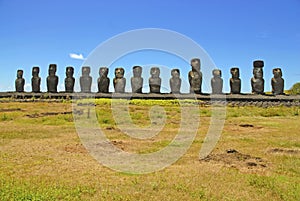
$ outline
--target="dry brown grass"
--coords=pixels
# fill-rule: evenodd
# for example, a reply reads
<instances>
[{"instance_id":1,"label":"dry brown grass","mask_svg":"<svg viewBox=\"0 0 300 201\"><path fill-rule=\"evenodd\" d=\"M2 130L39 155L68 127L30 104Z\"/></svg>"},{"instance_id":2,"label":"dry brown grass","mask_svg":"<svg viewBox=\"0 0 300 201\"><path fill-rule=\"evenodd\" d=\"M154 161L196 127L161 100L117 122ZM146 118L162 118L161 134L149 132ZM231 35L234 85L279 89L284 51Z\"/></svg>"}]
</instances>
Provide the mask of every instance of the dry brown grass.
<instances>
[{"instance_id":1,"label":"dry brown grass","mask_svg":"<svg viewBox=\"0 0 300 201\"><path fill-rule=\"evenodd\" d=\"M31 118L26 115L38 114L49 112L63 113L72 110L71 103L1 103L0 108L19 108L19 110L0 112L0 194L2 200L107 200L297 200L300 190L300 156L296 150L300 150L300 117L293 113L293 108L286 108L284 115L276 115L267 117L261 116L261 109L257 109L257 113L254 112L255 108L228 108L226 122L222 135L209 160L199 161L198 155L205 135L208 129L210 118L210 107L201 107L201 126L194 142L185 155L174 164L160 171L149 174L139 175L134 175L116 172L103 166L93 159L82 145L74 127L71 114L61 114ZM99 122L110 140L117 146L127 151L141 153L146 153L158 150L167 145L176 133L180 116L177 105L165 105L168 117L166 125L161 133L153 138L146 140L131 139L120 131L115 124L107 103L100 103L95 107L99 113ZM148 112L151 106L136 104L131 104L130 110L134 122L142 126L149 124ZM249 110L254 114L250 116L245 115L237 116L240 110ZM229 149L236 149L241 155L231 155L225 152ZM277 149L284 150L278 153L271 150ZM246 164L249 162L257 163L257 166ZM242 155L250 155L246 160ZM295 153L288 151L293 149ZM282 109L273 109L277 111Z\"/></svg>"}]
</instances>

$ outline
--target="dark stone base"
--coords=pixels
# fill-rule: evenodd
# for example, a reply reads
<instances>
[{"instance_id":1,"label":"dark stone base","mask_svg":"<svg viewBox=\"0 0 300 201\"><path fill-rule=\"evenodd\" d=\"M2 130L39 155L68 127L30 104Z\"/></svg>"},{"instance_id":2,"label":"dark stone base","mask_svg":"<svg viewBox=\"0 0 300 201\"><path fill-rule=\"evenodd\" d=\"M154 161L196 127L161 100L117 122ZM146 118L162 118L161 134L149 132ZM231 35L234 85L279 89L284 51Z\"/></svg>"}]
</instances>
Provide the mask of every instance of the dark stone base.
<instances>
[{"instance_id":1,"label":"dark stone base","mask_svg":"<svg viewBox=\"0 0 300 201\"><path fill-rule=\"evenodd\" d=\"M82 93L78 92L72 93L61 92L55 93L48 93L44 92L40 93L26 92L0 92L0 98L26 99L67 99L90 98L110 98L115 99L113 98L122 99L159 99L163 100L172 99L194 99L206 101L216 100L225 101L240 101L244 102L255 101L278 101L283 102L292 101L300 101L300 95L267 95L245 94L191 94L187 93L181 94L159 93Z\"/></svg>"}]
</instances>

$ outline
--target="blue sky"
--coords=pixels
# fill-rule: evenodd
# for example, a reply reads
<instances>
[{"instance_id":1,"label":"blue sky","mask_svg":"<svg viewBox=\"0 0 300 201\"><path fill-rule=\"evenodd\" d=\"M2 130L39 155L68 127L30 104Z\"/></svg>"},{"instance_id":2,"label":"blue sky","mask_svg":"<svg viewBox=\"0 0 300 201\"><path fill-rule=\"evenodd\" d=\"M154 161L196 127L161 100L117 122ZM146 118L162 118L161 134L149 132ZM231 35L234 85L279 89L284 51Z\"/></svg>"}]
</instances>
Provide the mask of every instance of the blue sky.
<instances>
[{"instance_id":1,"label":"blue sky","mask_svg":"<svg viewBox=\"0 0 300 201\"><path fill-rule=\"evenodd\" d=\"M175 1L164 1L158 0L146 1L136 0L120 1L112 0L108 1L44 0L0 0L0 91L9 91L14 90L14 83L17 69L23 69L28 91L30 91L31 67L40 65L42 81L42 91L46 90L46 80L49 64L54 63L58 64L59 88L63 90L63 81L65 77L65 66L74 66L77 79L83 61L71 58L70 53L82 54L85 58L101 43L118 34L136 29L149 28L158 28L171 30L183 34L198 43L210 56L216 66L222 70L224 82L224 92L228 92L229 88L230 68L236 66L240 67L243 92L250 92L250 80L252 76L252 62L256 59L264 59L265 91L271 91L270 80L272 76L272 69L281 66L286 83L286 89L290 88L294 83L300 81L300 22L300 0L253 0L249 1L231 0L224 1L220 0L203 1L199 0ZM182 78L186 79L190 68L189 64L169 55L162 53L149 51L135 56L124 57L115 63L118 65L122 65L130 78L132 65L144 65L155 64L171 68L176 67L180 68ZM113 79L113 70L115 66L111 64L109 75ZM170 75L166 73L161 76L163 80L168 80ZM144 79L148 80L149 72L143 72ZM95 86L97 77L92 77ZM130 86L129 79L126 86ZM201 66L204 71L205 66ZM78 81L76 86L78 90Z\"/></svg>"}]
</instances>

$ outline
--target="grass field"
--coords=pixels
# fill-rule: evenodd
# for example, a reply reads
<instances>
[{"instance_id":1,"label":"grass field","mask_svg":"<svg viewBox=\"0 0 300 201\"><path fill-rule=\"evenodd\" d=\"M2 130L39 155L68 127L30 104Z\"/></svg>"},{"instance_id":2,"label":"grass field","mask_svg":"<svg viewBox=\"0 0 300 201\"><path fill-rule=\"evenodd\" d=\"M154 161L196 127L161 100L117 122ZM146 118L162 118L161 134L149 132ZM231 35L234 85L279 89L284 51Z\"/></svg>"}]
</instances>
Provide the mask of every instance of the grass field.
<instances>
[{"instance_id":1,"label":"grass field","mask_svg":"<svg viewBox=\"0 0 300 201\"><path fill-rule=\"evenodd\" d=\"M200 124L195 140L184 156L172 165L164 169L153 173L140 175L116 172L102 165L90 156L78 137L74 124L71 103L67 101L62 103L49 102L32 102L28 103L10 102L0 102L0 200L300 200L300 107L275 107L267 108L245 107L226 107L226 119L222 135L212 153L204 160L199 160L199 151L209 127L212 111L210 106L199 106ZM98 99L95 106L99 124L101 128L114 145L125 151L144 154L157 151L169 144L176 134L179 128L181 110L177 101L141 100L123 101L129 108L131 119L137 126L144 127L151 124L149 112L153 106L158 105L164 108L166 117L163 129L158 135L146 140L133 139L122 133L114 119L111 108L111 99ZM192 101L186 101L185 105L196 104ZM226 150L237 150L230 153Z\"/></svg>"}]
</instances>

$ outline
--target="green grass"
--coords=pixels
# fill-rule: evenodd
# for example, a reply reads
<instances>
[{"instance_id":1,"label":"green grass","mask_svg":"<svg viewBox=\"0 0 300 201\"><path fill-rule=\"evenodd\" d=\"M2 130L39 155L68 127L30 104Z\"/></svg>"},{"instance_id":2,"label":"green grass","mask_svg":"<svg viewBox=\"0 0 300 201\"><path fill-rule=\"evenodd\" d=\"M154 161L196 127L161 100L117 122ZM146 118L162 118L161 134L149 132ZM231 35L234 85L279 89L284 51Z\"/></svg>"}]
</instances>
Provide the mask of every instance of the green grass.
<instances>
[{"instance_id":1,"label":"green grass","mask_svg":"<svg viewBox=\"0 0 300 201\"><path fill-rule=\"evenodd\" d=\"M82 145L76 131L72 114L61 114L31 118L27 115L38 115L48 112L65 112L72 111L72 103L68 101L60 103L22 103L12 102L0 103L0 109L9 108L20 108L20 110L0 113L0 200L170 200L293 200L297 200L300 193L300 154L270 153L271 148L277 148L291 150L300 150L299 127L299 107L273 107L267 108L245 107L226 107L226 120L222 134L212 154L224 153L228 149L233 148L242 153L261 158L266 162L266 169L245 169L217 162L200 162L198 158L199 152L209 127L212 111L210 106L201 106L201 102L186 100L181 102L182 108L177 100L121 100L97 99L95 108L98 122L109 140L114 140L117 146L125 151L144 154L154 152L168 146L178 131L181 120L181 109L189 105L199 106L200 124L195 140L185 155L174 164L160 171L143 175L128 174L116 172L100 164L92 158ZM118 127L113 115L111 105L113 101L116 107L119 104L127 105L130 117L134 124L142 128L151 125L151 118L150 113L152 106L158 106L165 110L165 124L160 133L153 137L145 140L135 139L123 133ZM90 104L92 100L84 100L80 103ZM155 117L162 118L163 114L158 112ZM81 116L86 119L86 112ZM247 124L252 127L241 127Z\"/></svg>"},{"instance_id":2,"label":"green grass","mask_svg":"<svg viewBox=\"0 0 300 201\"><path fill-rule=\"evenodd\" d=\"M299 197L300 187L300 183L291 183L289 177L278 175L269 177L267 176L263 176L251 175L248 181L250 186L253 186L260 195L270 195L270 197L276 197L277 199L289 201L287 200L297 200Z\"/></svg>"},{"instance_id":3,"label":"green grass","mask_svg":"<svg viewBox=\"0 0 300 201\"><path fill-rule=\"evenodd\" d=\"M43 180L41 184L39 181L22 181L0 176L0 196L1 200L11 200L26 201L33 200L31 201L46 200L81 200L86 197L90 197L94 195L95 191L93 188L84 186L71 186L56 184L45 184ZM39 183L39 185L31 185L34 183Z\"/></svg>"},{"instance_id":4,"label":"green grass","mask_svg":"<svg viewBox=\"0 0 300 201\"><path fill-rule=\"evenodd\" d=\"M247 116L254 117L258 116L263 117L275 117L294 116L298 116L300 107L289 107L281 106L264 108L262 107L247 106L245 107L227 107L227 117L242 117Z\"/></svg>"}]
</instances>

